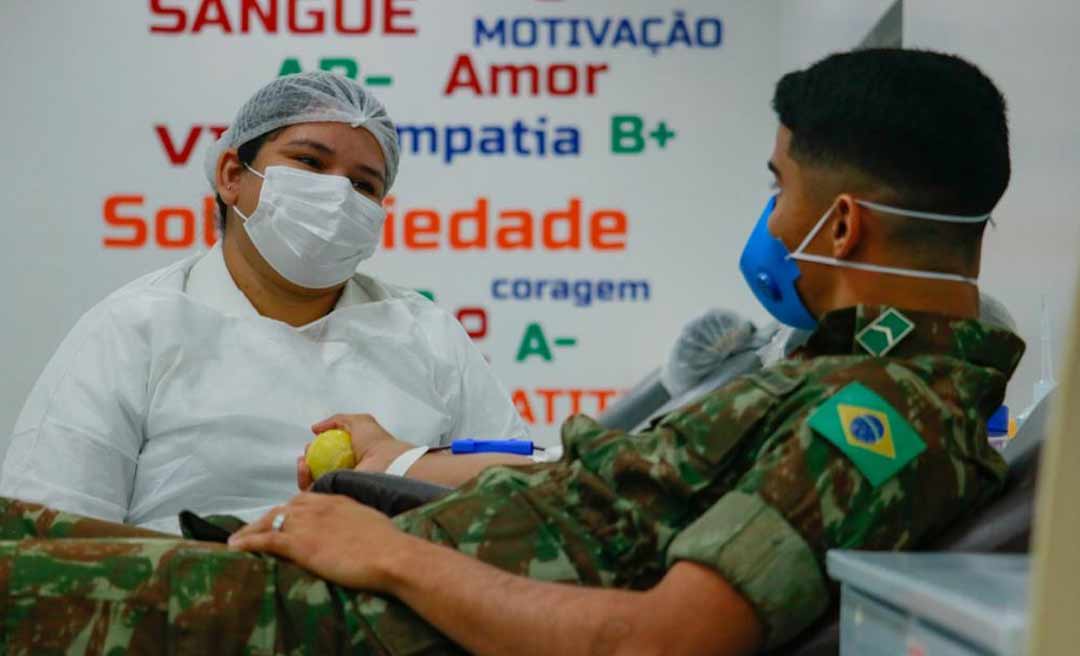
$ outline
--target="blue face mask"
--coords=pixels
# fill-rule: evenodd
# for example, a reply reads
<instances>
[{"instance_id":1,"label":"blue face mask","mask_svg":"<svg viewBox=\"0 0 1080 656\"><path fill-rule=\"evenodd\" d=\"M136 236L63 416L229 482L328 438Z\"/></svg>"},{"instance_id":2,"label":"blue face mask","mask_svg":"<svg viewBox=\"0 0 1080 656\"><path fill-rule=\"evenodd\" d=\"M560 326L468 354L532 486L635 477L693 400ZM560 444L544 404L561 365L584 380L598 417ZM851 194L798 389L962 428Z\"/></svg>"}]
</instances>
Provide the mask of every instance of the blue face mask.
<instances>
[{"instance_id":1,"label":"blue face mask","mask_svg":"<svg viewBox=\"0 0 1080 656\"><path fill-rule=\"evenodd\" d=\"M800 329L811 331L818 323L799 295L795 284L801 275L796 260L896 275L977 284L975 279L951 273L924 271L849 261L806 253L805 249L825 224L836 204L828 208L794 253L768 231L768 221L775 207L776 195L770 199L752 231L740 258L740 269L746 281L759 301L773 317L782 323ZM876 211L919 219L958 223L978 223L990 219L990 215L960 216L908 210L866 201L855 201L860 205Z\"/></svg>"},{"instance_id":2,"label":"blue face mask","mask_svg":"<svg viewBox=\"0 0 1080 656\"><path fill-rule=\"evenodd\" d=\"M782 323L799 329L810 330L816 326L816 320L806 307L798 293L795 284L801 273L795 260L791 259L790 253L785 245L768 231L768 222L776 203L775 194L769 200L757 222L744 248L739 263L742 274L758 300L772 316Z\"/></svg>"}]
</instances>

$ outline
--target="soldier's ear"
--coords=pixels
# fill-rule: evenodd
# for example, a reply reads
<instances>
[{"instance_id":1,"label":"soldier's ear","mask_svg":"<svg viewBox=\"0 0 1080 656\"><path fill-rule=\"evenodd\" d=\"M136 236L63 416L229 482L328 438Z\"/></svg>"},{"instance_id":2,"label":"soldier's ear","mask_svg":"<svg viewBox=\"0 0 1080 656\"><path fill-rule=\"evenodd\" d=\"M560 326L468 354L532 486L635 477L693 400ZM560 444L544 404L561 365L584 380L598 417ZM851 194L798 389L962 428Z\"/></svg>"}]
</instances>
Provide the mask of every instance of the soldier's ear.
<instances>
[{"instance_id":1,"label":"soldier's ear","mask_svg":"<svg viewBox=\"0 0 1080 656\"><path fill-rule=\"evenodd\" d=\"M836 201L836 205L833 213L835 217L830 234L832 245L833 256L838 259L848 259L859 244L864 234L862 222L865 216L862 206L858 205L850 194L841 194Z\"/></svg>"}]
</instances>

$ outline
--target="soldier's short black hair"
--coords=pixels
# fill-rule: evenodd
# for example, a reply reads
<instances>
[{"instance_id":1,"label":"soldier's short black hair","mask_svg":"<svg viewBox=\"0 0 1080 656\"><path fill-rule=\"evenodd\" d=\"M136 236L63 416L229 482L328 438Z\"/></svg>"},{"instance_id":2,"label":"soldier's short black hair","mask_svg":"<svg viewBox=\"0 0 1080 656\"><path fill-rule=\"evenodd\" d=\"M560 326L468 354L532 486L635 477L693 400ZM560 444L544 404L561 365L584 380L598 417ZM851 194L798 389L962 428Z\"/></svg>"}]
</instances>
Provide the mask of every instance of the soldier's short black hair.
<instances>
[{"instance_id":1,"label":"soldier's short black hair","mask_svg":"<svg viewBox=\"0 0 1080 656\"><path fill-rule=\"evenodd\" d=\"M1005 99L993 82L974 65L957 56L921 50L871 49L831 55L806 69L783 75L776 88L772 104L782 124L792 132L789 155L802 164L850 167L895 192L895 202L911 209L966 215L989 213L1004 193L1011 174Z\"/></svg>"}]
</instances>

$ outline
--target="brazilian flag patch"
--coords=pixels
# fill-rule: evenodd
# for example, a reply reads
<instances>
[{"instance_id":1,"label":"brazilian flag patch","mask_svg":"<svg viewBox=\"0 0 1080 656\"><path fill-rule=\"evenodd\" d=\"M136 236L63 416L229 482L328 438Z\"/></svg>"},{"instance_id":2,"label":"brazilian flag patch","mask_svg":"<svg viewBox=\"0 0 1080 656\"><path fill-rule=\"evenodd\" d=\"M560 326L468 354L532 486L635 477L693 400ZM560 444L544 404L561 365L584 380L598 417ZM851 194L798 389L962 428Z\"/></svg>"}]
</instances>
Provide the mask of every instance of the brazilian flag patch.
<instances>
[{"instance_id":1,"label":"brazilian flag patch","mask_svg":"<svg viewBox=\"0 0 1080 656\"><path fill-rule=\"evenodd\" d=\"M852 382L835 394L809 417L809 424L811 428L839 448L866 477L875 488L892 477L909 462L926 449L926 445L908 421L887 402L873 391L858 382Z\"/></svg>"}]
</instances>

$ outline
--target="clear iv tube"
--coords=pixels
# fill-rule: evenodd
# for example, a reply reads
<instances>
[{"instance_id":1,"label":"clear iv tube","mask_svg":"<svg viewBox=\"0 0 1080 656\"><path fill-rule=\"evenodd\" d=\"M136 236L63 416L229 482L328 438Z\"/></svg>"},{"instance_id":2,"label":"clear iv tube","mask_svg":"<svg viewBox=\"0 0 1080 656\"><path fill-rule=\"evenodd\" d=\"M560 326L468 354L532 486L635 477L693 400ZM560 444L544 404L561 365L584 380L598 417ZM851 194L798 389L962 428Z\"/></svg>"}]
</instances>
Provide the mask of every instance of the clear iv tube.
<instances>
[{"instance_id":1,"label":"clear iv tube","mask_svg":"<svg viewBox=\"0 0 1080 656\"><path fill-rule=\"evenodd\" d=\"M1040 345L1041 367L1040 378L1033 384L1032 399L1030 405L1017 417L1018 421L1021 425L1038 405L1056 386L1053 371L1053 353L1050 322L1045 292L1041 298L1041 326Z\"/></svg>"},{"instance_id":2,"label":"clear iv tube","mask_svg":"<svg viewBox=\"0 0 1080 656\"><path fill-rule=\"evenodd\" d=\"M1034 384L1032 406L1036 405L1040 401L1056 386L1053 372L1052 357L1051 332L1049 314L1047 306L1046 295L1043 293L1041 301L1041 374L1039 380Z\"/></svg>"}]
</instances>

